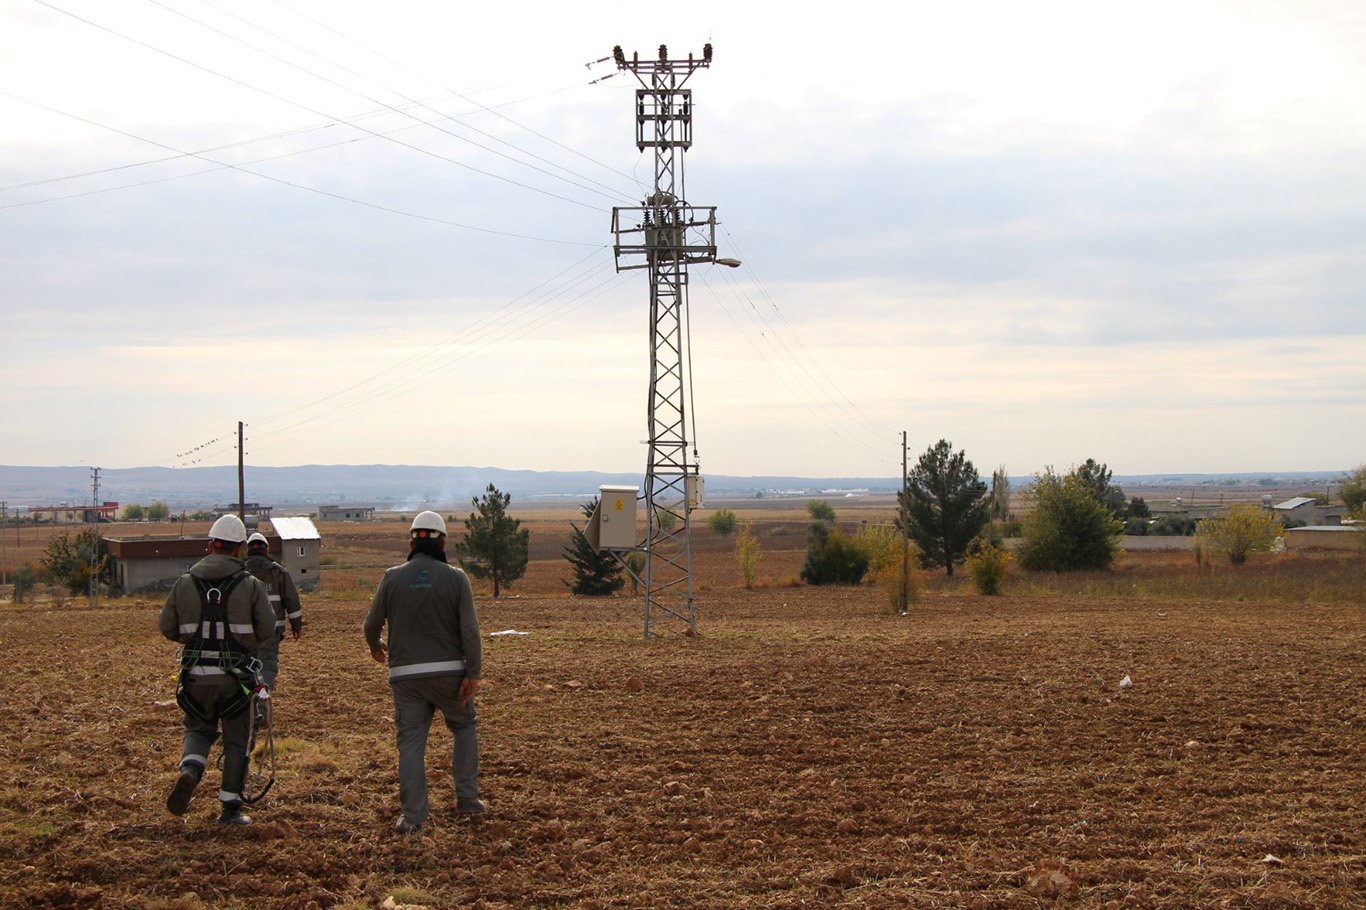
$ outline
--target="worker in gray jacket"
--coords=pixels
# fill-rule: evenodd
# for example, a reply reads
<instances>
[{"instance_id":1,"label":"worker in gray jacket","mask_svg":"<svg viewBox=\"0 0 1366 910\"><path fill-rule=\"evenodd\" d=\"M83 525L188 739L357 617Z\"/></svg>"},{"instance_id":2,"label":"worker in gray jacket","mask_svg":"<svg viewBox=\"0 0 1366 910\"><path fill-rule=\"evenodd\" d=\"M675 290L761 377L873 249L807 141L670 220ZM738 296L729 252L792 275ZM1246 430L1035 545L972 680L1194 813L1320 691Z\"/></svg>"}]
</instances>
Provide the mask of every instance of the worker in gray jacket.
<instances>
[{"instance_id":1,"label":"worker in gray jacket","mask_svg":"<svg viewBox=\"0 0 1366 910\"><path fill-rule=\"evenodd\" d=\"M265 587L246 571L240 557L247 535L242 520L231 514L218 519L209 531L210 552L174 583L159 617L159 628L164 637L182 644L180 681L176 698L184 713L185 732L178 778L166 802L169 812L183 816L207 765L209 753L221 730L223 741L220 825L245 825L251 820L241 812L248 762L247 752L250 724L248 709L257 666L255 655L261 642L274 635L275 620Z\"/></svg>"},{"instance_id":2,"label":"worker in gray jacket","mask_svg":"<svg viewBox=\"0 0 1366 910\"><path fill-rule=\"evenodd\" d=\"M301 636L303 627L302 607L297 590L288 570L270 557L268 540L257 531L247 538L247 557L244 567L266 587L275 617L275 631L269 640L262 642L257 654L262 666L261 673L266 686L273 691L279 669L279 647L288 624L292 638L297 641ZM263 725L265 718L258 718L258 727Z\"/></svg>"},{"instance_id":3,"label":"worker in gray jacket","mask_svg":"<svg viewBox=\"0 0 1366 910\"><path fill-rule=\"evenodd\" d=\"M364 634L373 659L386 665L394 700L399 769L401 814L394 829L404 835L418 832L430 816L424 754L435 709L440 709L453 737L452 771L457 797L457 813L480 814L488 808L478 795L478 747L474 698L481 679L481 640L470 582L463 570L446 564L446 525L439 514L425 510L416 516L410 528L410 553L405 563L386 570L364 621ZM387 622L388 644L381 637Z\"/></svg>"}]
</instances>

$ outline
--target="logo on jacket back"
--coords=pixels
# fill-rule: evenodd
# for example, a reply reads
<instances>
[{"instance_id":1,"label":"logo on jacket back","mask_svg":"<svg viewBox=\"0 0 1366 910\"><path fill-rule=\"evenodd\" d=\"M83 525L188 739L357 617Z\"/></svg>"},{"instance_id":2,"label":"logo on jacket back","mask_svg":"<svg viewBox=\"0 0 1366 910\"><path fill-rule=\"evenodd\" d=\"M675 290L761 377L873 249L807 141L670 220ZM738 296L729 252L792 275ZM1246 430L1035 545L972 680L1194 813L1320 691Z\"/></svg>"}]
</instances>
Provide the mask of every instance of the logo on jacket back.
<instances>
[{"instance_id":1,"label":"logo on jacket back","mask_svg":"<svg viewBox=\"0 0 1366 910\"><path fill-rule=\"evenodd\" d=\"M431 586L427 569L421 569L414 580L410 585L410 589L429 589Z\"/></svg>"}]
</instances>

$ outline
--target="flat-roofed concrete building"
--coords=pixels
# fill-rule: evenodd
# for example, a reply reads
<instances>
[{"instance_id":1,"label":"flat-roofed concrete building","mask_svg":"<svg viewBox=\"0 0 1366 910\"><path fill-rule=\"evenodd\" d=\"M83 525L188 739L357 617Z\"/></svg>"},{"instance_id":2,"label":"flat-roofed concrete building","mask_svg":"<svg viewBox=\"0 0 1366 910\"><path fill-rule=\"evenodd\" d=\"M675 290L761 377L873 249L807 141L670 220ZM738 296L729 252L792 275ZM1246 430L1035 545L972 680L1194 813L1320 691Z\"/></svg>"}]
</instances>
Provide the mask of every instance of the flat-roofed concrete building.
<instances>
[{"instance_id":1,"label":"flat-roofed concrete building","mask_svg":"<svg viewBox=\"0 0 1366 910\"><path fill-rule=\"evenodd\" d=\"M318 507L318 521L368 521L372 520L376 511L374 507L329 505Z\"/></svg>"},{"instance_id":2,"label":"flat-roofed concrete building","mask_svg":"<svg viewBox=\"0 0 1366 910\"><path fill-rule=\"evenodd\" d=\"M169 590L176 580L210 551L206 536L140 536L107 537L103 539L110 559L114 585L119 592L126 595ZM271 520L272 529L260 531L268 543L270 555L288 570L297 587L304 591L316 590L320 583L320 535L308 518L276 518Z\"/></svg>"},{"instance_id":3,"label":"flat-roofed concrete building","mask_svg":"<svg viewBox=\"0 0 1366 910\"><path fill-rule=\"evenodd\" d=\"M1366 546L1365 530L1357 525L1332 525L1310 526L1290 529L1284 532L1283 538L1287 549L1322 549L1345 550L1360 549Z\"/></svg>"},{"instance_id":4,"label":"flat-roofed concrete building","mask_svg":"<svg viewBox=\"0 0 1366 910\"><path fill-rule=\"evenodd\" d=\"M176 580L209 552L209 541L203 536L192 537L141 535L142 536L104 537L103 541L110 559L114 585L119 592L125 595L169 590ZM272 557L282 562L284 543L278 536L266 535Z\"/></svg>"},{"instance_id":5,"label":"flat-roofed concrete building","mask_svg":"<svg viewBox=\"0 0 1366 910\"><path fill-rule=\"evenodd\" d=\"M30 506L27 512L35 523L54 523L63 524L106 522L114 522L120 503L107 501L98 506L86 505Z\"/></svg>"}]
</instances>

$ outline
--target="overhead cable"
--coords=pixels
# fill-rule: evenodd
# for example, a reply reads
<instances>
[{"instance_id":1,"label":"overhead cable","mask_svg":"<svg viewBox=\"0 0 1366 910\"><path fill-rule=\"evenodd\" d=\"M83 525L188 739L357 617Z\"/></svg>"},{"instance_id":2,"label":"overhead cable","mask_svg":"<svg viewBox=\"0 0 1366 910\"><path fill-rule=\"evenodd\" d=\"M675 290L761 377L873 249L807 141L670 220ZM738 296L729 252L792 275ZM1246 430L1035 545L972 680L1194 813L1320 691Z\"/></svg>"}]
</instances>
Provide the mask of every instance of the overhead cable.
<instances>
[{"instance_id":1,"label":"overhead cable","mask_svg":"<svg viewBox=\"0 0 1366 910\"><path fill-rule=\"evenodd\" d=\"M578 268L599 253L595 250L576 262L478 320L470 326L450 334L420 351L358 382L311 402L291 409L264 420L258 421L258 425L264 426L304 410L321 405L333 399L374 382L409 365L421 363L432 353L454 343L470 330L476 328L509 310L527 298L545 289L554 282Z\"/></svg>"},{"instance_id":2,"label":"overhead cable","mask_svg":"<svg viewBox=\"0 0 1366 910\"><path fill-rule=\"evenodd\" d=\"M279 0L272 0L279 6L373 55L410 73L445 91L455 95L502 120L591 163L629 180L633 180L631 175L587 155L507 116L503 113L434 80L401 61L394 59Z\"/></svg>"},{"instance_id":3,"label":"overhead cable","mask_svg":"<svg viewBox=\"0 0 1366 910\"><path fill-rule=\"evenodd\" d=\"M879 460L886 459L886 453L874 444L851 432L852 428L845 422L834 418L828 403L830 396L819 389L809 389L809 380L803 381L802 375L797 371L793 355L774 329L754 307L752 301L744 300L748 308L742 307L773 355L766 353L754 339L751 332L742 325L712 285L708 273L702 272L703 284L744 339L760 358L769 364L770 374L777 378L788 391L793 401L799 404L847 445ZM744 296L726 276L732 295L739 297ZM778 349L779 345L785 349L782 353Z\"/></svg>"},{"instance_id":4,"label":"overhead cable","mask_svg":"<svg viewBox=\"0 0 1366 910\"><path fill-rule=\"evenodd\" d=\"M72 119L135 139L157 147L202 160L221 168L229 168L268 181L373 209L416 219L493 235L565 245L597 247L601 244L541 237L491 229L403 210L291 181L236 164L219 161L201 153L189 152L131 132L74 114L0 90L0 93ZM0 210L38 204L47 200L35 200L0 206ZM74 198L110 191L106 189L63 197ZM136 185L148 185L173 178L164 178Z\"/></svg>"},{"instance_id":5,"label":"overhead cable","mask_svg":"<svg viewBox=\"0 0 1366 910\"><path fill-rule=\"evenodd\" d=\"M179 10L174 9L159 0L146 1L245 47L296 70L400 115L407 116L448 136L470 144L483 150L556 179L563 180L576 188L619 201L626 197L599 182L578 174L573 176L590 181L608 192L578 183L475 141L444 128L433 122L420 119L407 110L371 96L253 44ZM337 63L206 0L201 2L246 25L344 72L377 85L373 80L341 64ZM412 104L420 105L437 114L442 113L392 88L379 86ZM574 172L527 152L523 153L570 173ZM500 179L507 179L498 175L475 168L477 172Z\"/></svg>"},{"instance_id":6,"label":"overhead cable","mask_svg":"<svg viewBox=\"0 0 1366 910\"><path fill-rule=\"evenodd\" d=\"M215 70L176 54L130 36L59 7L47 0L32 0L37 3L105 32L209 74L319 116L346 122L310 106ZM449 157L368 129L353 122L347 122L347 126L377 138L382 138L408 149L483 175L575 205L596 210L596 206L495 174Z\"/></svg>"},{"instance_id":7,"label":"overhead cable","mask_svg":"<svg viewBox=\"0 0 1366 910\"><path fill-rule=\"evenodd\" d=\"M746 272L776 317L786 329L788 334L805 355L805 362L809 362L821 376L820 382L813 377L813 381L830 389L855 420L871 433L881 438L891 431L887 428L876 425L868 415L840 389L838 385L824 370L768 291L734 237L725 226L721 224L721 229L731 247L742 261ZM728 274L727 280L733 280Z\"/></svg>"},{"instance_id":8,"label":"overhead cable","mask_svg":"<svg viewBox=\"0 0 1366 910\"><path fill-rule=\"evenodd\" d=\"M499 349L521 338L542 324L560 319L607 293L625 280L625 276L615 272L597 284L562 303L533 322L519 327L508 328L482 350L475 348L456 351L445 363L435 369L410 374L406 379L393 381L320 413L268 433L259 434L256 438L258 442L285 442L320 430L343 420L356 408L377 406L436 381L456 367ZM316 423L329 417L334 419ZM290 434L290 429L300 431Z\"/></svg>"}]
</instances>

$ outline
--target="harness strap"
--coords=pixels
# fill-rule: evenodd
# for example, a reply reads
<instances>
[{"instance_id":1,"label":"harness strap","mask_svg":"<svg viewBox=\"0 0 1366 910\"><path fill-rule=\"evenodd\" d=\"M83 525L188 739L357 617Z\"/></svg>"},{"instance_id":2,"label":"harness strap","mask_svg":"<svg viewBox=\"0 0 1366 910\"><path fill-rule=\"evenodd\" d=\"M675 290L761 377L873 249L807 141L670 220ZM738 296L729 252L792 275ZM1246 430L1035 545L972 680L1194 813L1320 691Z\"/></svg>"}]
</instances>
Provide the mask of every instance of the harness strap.
<instances>
[{"instance_id":1,"label":"harness strap","mask_svg":"<svg viewBox=\"0 0 1366 910\"><path fill-rule=\"evenodd\" d=\"M249 574L243 570L213 585L197 577L192 578L201 600L201 615L199 624L189 624L189 628L197 632L196 637L183 647L177 697L182 709L203 721L211 721L214 712L196 703L184 689L190 678L229 676L238 681L240 692L219 709L222 717L234 717L246 708L257 680L259 666L248 649L234 638L234 633L250 634L252 626L228 623L227 601L234 588Z\"/></svg>"}]
</instances>

